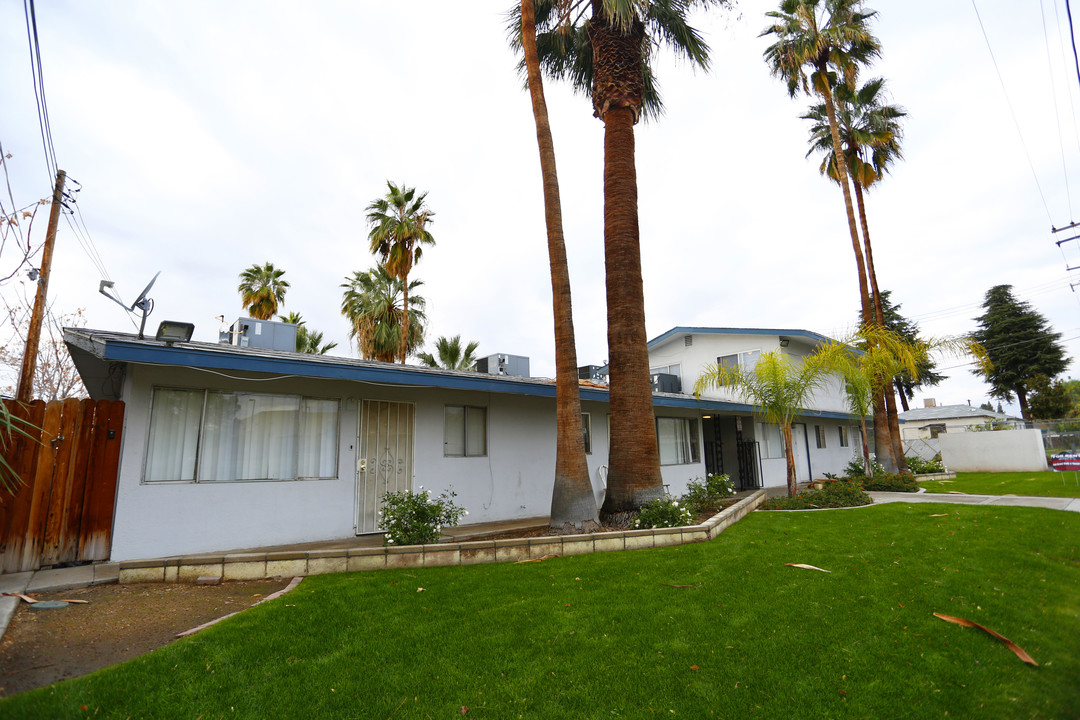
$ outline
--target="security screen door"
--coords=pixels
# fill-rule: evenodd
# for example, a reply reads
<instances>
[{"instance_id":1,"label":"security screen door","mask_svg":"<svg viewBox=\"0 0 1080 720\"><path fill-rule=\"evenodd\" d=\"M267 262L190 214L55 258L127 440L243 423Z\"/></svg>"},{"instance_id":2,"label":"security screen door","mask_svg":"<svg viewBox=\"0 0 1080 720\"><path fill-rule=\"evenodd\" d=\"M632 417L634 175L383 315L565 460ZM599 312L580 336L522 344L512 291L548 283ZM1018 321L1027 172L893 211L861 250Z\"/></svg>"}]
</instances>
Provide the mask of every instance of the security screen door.
<instances>
[{"instance_id":1,"label":"security screen door","mask_svg":"<svg viewBox=\"0 0 1080 720\"><path fill-rule=\"evenodd\" d=\"M379 532L378 515L385 493L411 489L412 483L414 427L414 405L407 403L363 400L359 428L359 451L357 458L358 495L356 529L357 534Z\"/></svg>"}]
</instances>

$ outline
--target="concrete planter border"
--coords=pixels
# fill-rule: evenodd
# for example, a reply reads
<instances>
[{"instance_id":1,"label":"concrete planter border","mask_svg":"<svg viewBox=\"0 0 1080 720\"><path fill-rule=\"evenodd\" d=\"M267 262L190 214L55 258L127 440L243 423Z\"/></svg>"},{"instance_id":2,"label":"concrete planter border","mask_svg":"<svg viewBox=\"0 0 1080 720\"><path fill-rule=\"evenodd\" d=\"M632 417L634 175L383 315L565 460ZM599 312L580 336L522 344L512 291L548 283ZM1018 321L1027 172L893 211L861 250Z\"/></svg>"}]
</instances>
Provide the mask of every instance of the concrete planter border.
<instances>
[{"instance_id":1,"label":"concrete planter border","mask_svg":"<svg viewBox=\"0 0 1080 720\"><path fill-rule=\"evenodd\" d=\"M119 567L119 583L160 582L193 582L200 577L216 576L226 580L247 580L278 576L289 577L393 568L462 565L495 562L518 562L560 556L671 546L711 540L756 508L766 499L766 491L759 490L698 525L684 527L573 535L431 544L427 545L275 552L246 552L217 555L199 555L120 562Z\"/></svg>"}]
</instances>

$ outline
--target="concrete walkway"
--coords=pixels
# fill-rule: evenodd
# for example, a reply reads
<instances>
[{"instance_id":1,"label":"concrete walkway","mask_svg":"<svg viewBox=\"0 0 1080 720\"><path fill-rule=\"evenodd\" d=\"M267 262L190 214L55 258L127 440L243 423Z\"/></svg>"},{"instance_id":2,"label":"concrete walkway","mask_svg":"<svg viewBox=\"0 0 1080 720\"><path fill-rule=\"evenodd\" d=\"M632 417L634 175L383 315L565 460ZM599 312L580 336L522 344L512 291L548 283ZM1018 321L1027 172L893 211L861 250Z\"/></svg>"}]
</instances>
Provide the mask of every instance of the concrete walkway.
<instances>
[{"instance_id":1,"label":"concrete walkway","mask_svg":"<svg viewBox=\"0 0 1080 720\"><path fill-rule=\"evenodd\" d=\"M916 493L894 492L868 492L875 504L895 502L928 503L1037 507L1080 512L1080 498L1036 497L1032 496L998 495L972 495L961 493Z\"/></svg>"}]
</instances>

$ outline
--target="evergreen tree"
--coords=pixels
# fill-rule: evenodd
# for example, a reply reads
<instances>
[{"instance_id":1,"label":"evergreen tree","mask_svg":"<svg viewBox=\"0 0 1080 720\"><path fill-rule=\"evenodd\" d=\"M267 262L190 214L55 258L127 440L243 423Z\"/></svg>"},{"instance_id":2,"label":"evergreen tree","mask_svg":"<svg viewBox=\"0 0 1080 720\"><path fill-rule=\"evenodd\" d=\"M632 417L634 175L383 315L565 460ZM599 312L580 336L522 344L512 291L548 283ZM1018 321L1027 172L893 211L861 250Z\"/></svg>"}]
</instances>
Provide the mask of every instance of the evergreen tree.
<instances>
[{"instance_id":1,"label":"evergreen tree","mask_svg":"<svg viewBox=\"0 0 1080 720\"><path fill-rule=\"evenodd\" d=\"M1040 374L1028 380L1028 385L1031 395L1029 399L1029 410L1032 418L1042 420L1063 419L1073 415L1072 400L1064 383L1060 381L1052 381L1045 375Z\"/></svg>"},{"instance_id":2,"label":"evergreen tree","mask_svg":"<svg viewBox=\"0 0 1080 720\"><path fill-rule=\"evenodd\" d=\"M1065 370L1069 361L1060 342L1061 334L1053 331L1046 319L1026 302L1021 301L1012 296L1012 285L998 285L987 291L983 305L985 312L975 320L980 324L972 337L985 348L992 368L973 370L975 374L982 376L991 387L991 396L1008 402L1015 393L1024 420L1031 419L1028 399L1031 379L1040 374L1052 379Z\"/></svg>"},{"instance_id":3,"label":"evergreen tree","mask_svg":"<svg viewBox=\"0 0 1080 720\"><path fill-rule=\"evenodd\" d=\"M993 405L988 401L982 403L979 407L979 409L986 410L991 412L995 411Z\"/></svg>"}]
</instances>

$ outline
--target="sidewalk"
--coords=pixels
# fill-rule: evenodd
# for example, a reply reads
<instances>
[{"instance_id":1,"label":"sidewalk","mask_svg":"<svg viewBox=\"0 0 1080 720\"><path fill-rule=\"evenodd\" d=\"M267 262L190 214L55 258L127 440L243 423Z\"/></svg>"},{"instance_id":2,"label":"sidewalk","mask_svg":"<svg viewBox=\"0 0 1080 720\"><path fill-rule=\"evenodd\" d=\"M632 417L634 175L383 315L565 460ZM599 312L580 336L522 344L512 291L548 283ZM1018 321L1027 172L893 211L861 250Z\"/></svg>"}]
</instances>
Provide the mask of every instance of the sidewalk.
<instances>
[{"instance_id":1,"label":"sidewalk","mask_svg":"<svg viewBox=\"0 0 1080 720\"><path fill-rule=\"evenodd\" d=\"M1076 512L1080 512L1080 498L1041 497L1006 495L972 495L961 493L938 493L868 492L875 504L895 502L929 503L1037 507Z\"/></svg>"}]
</instances>

